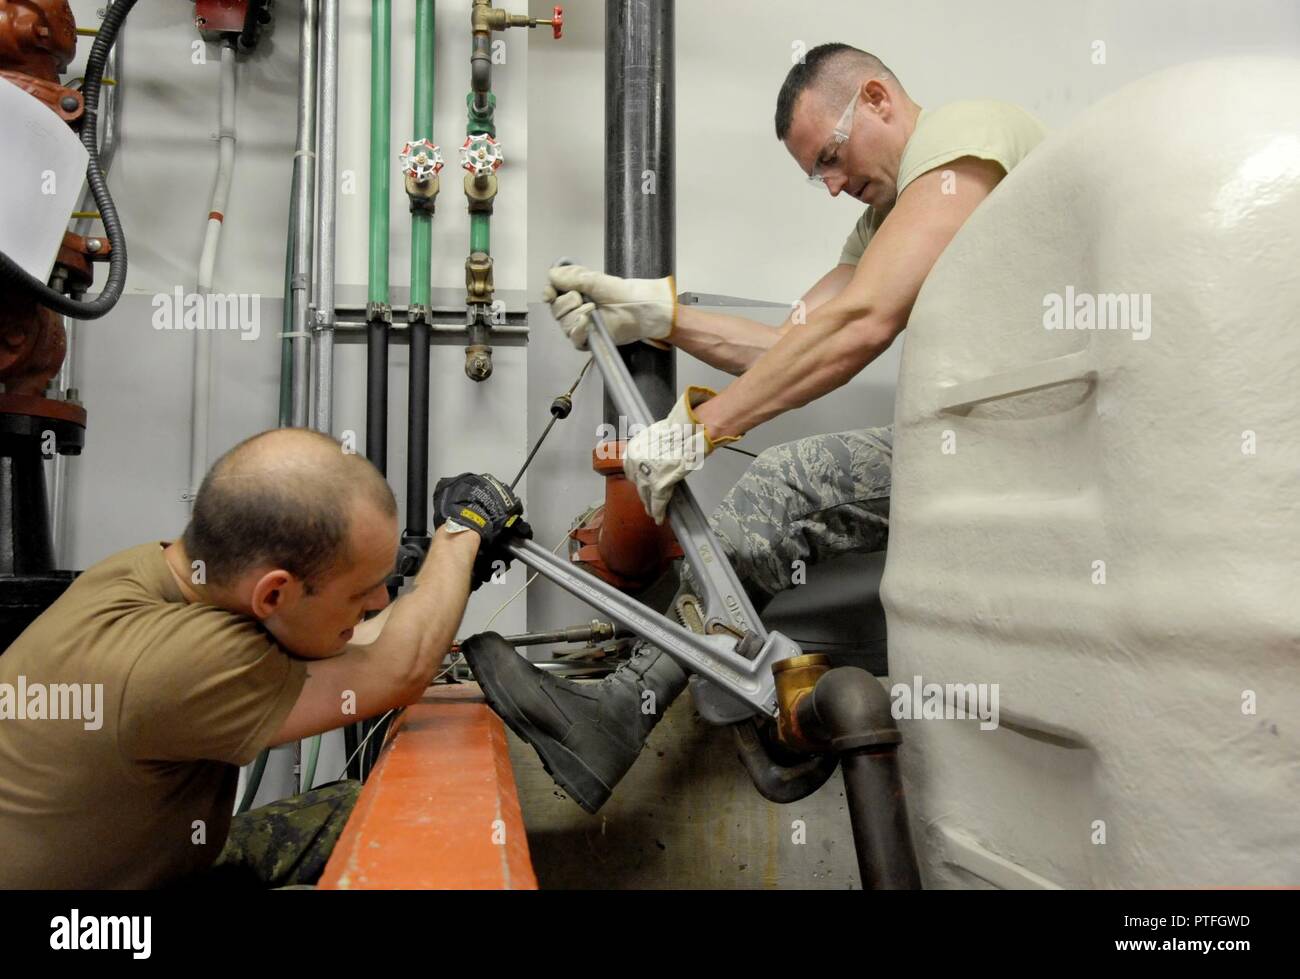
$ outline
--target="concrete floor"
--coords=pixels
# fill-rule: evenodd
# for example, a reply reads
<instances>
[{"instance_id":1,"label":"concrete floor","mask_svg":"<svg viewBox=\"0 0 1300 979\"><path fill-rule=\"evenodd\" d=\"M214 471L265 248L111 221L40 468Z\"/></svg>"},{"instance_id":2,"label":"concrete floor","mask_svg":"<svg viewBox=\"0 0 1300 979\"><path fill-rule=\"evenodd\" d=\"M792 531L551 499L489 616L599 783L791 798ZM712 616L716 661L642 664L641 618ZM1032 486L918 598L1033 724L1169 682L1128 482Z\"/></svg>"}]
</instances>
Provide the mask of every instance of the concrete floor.
<instances>
[{"instance_id":1,"label":"concrete floor","mask_svg":"<svg viewBox=\"0 0 1300 979\"><path fill-rule=\"evenodd\" d=\"M669 709L635 764L598 815L589 815L563 793L544 770L534 750L510 733L510 750L535 873L542 888L674 889L681 888L759 889L763 888L856 889L860 886L846 805L839 771L814 795L786 806L769 803L755 791L737 757L731 730L711 727L697 716L689 694L683 694Z\"/></svg>"}]
</instances>

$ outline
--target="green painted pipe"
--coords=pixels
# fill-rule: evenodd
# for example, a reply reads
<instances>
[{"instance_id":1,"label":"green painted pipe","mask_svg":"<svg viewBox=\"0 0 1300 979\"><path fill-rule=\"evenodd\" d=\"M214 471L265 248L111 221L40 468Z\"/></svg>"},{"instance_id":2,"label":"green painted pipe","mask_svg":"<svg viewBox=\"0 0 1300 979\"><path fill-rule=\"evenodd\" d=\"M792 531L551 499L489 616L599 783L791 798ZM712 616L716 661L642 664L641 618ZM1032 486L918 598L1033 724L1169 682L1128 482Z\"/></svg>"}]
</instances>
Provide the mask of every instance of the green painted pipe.
<instances>
[{"instance_id":1,"label":"green painted pipe","mask_svg":"<svg viewBox=\"0 0 1300 979\"><path fill-rule=\"evenodd\" d=\"M369 244L369 302L383 304L389 303L389 208L391 157L391 0L372 0L371 57Z\"/></svg>"},{"instance_id":2,"label":"green painted pipe","mask_svg":"<svg viewBox=\"0 0 1300 979\"><path fill-rule=\"evenodd\" d=\"M470 247L472 252L490 253L490 215L485 213L474 213L470 214L471 222L471 232Z\"/></svg>"},{"instance_id":3,"label":"green painted pipe","mask_svg":"<svg viewBox=\"0 0 1300 979\"><path fill-rule=\"evenodd\" d=\"M494 114L496 99L493 93L487 93L487 108L481 112L476 109L474 103L474 94L472 90L467 96L467 109L468 113L467 136L483 134L495 136L495 125ZM470 212L470 253L479 252L490 255L490 214Z\"/></svg>"},{"instance_id":4,"label":"green painted pipe","mask_svg":"<svg viewBox=\"0 0 1300 979\"><path fill-rule=\"evenodd\" d=\"M434 94L434 49L435 23L434 0L416 0L416 29L413 139L432 139ZM430 301L431 257L431 214L416 211L412 215L410 304L428 306Z\"/></svg>"}]
</instances>

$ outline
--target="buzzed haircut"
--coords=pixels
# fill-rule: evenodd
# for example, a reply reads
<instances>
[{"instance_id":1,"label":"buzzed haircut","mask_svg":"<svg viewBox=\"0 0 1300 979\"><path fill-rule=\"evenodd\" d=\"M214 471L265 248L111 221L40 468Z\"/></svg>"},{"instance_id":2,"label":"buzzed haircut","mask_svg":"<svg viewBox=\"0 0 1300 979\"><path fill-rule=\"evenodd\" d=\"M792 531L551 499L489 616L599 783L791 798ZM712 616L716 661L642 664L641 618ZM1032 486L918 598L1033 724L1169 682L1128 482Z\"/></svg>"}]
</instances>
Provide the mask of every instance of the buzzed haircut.
<instances>
[{"instance_id":1,"label":"buzzed haircut","mask_svg":"<svg viewBox=\"0 0 1300 979\"><path fill-rule=\"evenodd\" d=\"M228 585L249 569L268 565L288 571L313 592L325 573L351 556L347 553L354 504L365 499L386 516L396 516L397 509L392 490L377 469L364 457L345 452L336 440L310 429L276 429L248 438L224 454L207 473L199 489L182 542L190 561L203 561L207 584Z\"/></svg>"},{"instance_id":2,"label":"buzzed haircut","mask_svg":"<svg viewBox=\"0 0 1300 979\"><path fill-rule=\"evenodd\" d=\"M794 109L800 95L811 88L829 102L847 104L853 90L865 78L893 76L892 72L874 55L844 43L826 43L815 47L808 51L802 60L791 68L778 94L775 117L775 127L778 140L784 142L788 137L792 126Z\"/></svg>"}]
</instances>

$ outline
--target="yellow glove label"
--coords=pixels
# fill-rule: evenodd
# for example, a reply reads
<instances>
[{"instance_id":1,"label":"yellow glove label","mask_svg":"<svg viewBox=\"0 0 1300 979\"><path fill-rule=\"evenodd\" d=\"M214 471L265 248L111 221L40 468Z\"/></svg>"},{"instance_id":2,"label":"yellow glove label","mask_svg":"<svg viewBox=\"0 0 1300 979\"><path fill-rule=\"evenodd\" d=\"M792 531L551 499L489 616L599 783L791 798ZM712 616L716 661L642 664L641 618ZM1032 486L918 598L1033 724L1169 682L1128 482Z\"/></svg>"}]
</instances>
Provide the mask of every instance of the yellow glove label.
<instances>
[{"instance_id":1,"label":"yellow glove label","mask_svg":"<svg viewBox=\"0 0 1300 979\"><path fill-rule=\"evenodd\" d=\"M465 518L479 527L485 527L487 522L483 517L468 508L463 508L459 515L459 518Z\"/></svg>"}]
</instances>

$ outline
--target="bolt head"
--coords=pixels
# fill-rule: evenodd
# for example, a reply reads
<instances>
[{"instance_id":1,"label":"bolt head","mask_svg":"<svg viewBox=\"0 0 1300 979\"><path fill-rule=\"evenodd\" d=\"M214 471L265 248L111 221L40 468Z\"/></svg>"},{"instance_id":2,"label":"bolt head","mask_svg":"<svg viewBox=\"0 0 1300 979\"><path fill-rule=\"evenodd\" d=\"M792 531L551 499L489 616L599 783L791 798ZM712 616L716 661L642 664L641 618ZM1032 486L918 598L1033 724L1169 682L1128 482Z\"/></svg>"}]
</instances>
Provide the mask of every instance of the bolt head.
<instances>
[{"instance_id":1,"label":"bolt head","mask_svg":"<svg viewBox=\"0 0 1300 979\"><path fill-rule=\"evenodd\" d=\"M75 111L78 106L78 101L74 96L69 95L62 97L60 104L64 111L69 112Z\"/></svg>"}]
</instances>

